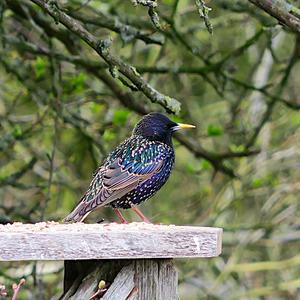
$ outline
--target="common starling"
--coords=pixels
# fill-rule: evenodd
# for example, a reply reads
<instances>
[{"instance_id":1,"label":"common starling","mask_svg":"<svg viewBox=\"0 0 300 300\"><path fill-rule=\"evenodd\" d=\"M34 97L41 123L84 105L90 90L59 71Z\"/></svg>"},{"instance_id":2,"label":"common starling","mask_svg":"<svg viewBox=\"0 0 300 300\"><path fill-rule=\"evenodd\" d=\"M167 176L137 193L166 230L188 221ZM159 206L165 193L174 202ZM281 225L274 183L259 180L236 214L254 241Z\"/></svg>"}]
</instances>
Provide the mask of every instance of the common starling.
<instances>
[{"instance_id":1,"label":"common starling","mask_svg":"<svg viewBox=\"0 0 300 300\"><path fill-rule=\"evenodd\" d=\"M150 113L142 118L135 127L131 136L122 143L111 153L100 167L96 171L88 189L81 199L79 203L75 208L64 220L68 222L73 221L77 222L83 221L90 212L97 208L108 205L112 207L120 219L122 223L127 223L118 208L126 209L131 208L136 212L143 221L150 223L149 221L136 206L147 199L153 196L166 182L170 174L174 164L175 156L172 141L172 133L180 129L187 128L193 128L196 126L185 124L176 123L159 113Z\"/></svg>"}]
</instances>

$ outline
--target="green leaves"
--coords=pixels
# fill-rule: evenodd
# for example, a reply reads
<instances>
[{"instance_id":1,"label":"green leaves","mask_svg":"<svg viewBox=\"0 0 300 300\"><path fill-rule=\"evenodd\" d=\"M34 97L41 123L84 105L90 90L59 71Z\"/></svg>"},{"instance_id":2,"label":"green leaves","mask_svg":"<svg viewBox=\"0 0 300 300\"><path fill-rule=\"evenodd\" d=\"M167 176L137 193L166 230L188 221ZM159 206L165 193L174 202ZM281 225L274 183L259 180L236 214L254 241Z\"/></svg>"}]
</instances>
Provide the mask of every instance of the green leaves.
<instances>
[{"instance_id":1,"label":"green leaves","mask_svg":"<svg viewBox=\"0 0 300 300\"><path fill-rule=\"evenodd\" d=\"M230 144L229 147L230 151L234 152L236 153L241 152L246 150L245 145L240 145Z\"/></svg>"},{"instance_id":2,"label":"green leaves","mask_svg":"<svg viewBox=\"0 0 300 300\"><path fill-rule=\"evenodd\" d=\"M82 72L81 72L76 76L71 78L70 83L71 90L75 92L75 93L79 93L83 91L84 91L85 88L86 74Z\"/></svg>"},{"instance_id":3,"label":"green leaves","mask_svg":"<svg viewBox=\"0 0 300 300\"><path fill-rule=\"evenodd\" d=\"M115 127L120 126L124 126L127 122L128 118L130 114L130 111L125 109L118 109L120 110L115 110L112 117L113 128L110 128L106 129L103 135L103 138L105 142L110 142L116 140L117 137L116 132L118 128Z\"/></svg>"},{"instance_id":4,"label":"green leaves","mask_svg":"<svg viewBox=\"0 0 300 300\"><path fill-rule=\"evenodd\" d=\"M22 135L22 130L19 124L15 125L12 133L15 138L21 137Z\"/></svg>"},{"instance_id":5,"label":"green leaves","mask_svg":"<svg viewBox=\"0 0 300 300\"><path fill-rule=\"evenodd\" d=\"M43 57L40 56L35 60L34 67L35 74L38 79L42 77L43 76L44 76L46 70L47 62Z\"/></svg>"},{"instance_id":6,"label":"green leaves","mask_svg":"<svg viewBox=\"0 0 300 300\"><path fill-rule=\"evenodd\" d=\"M185 168L186 172L188 172L190 174L198 174L202 171L206 171L212 169L211 163L207 160L205 159L201 159L200 164L196 163L186 163Z\"/></svg>"},{"instance_id":7,"label":"green leaves","mask_svg":"<svg viewBox=\"0 0 300 300\"><path fill-rule=\"evenodd\" d=\"M117 125L124 125L127 121L128 117L130 113L130 111L125 109L119 109L121 110L116 110L113 115L113 123Z\"/></svg>"},{"instance_id":8,"label":"green leaves","mask_svg":"<svg viewBox=\"0 0 300 300\"><path fill-rule=\"evenodd\" d=\"M91 102L90 108L91 112L95 114L97 114L101 112L103 110L104 106L101 104L93 102L92 104Z\"/></svg>"},{"instance_id":9,"label":"green leaves","mask_svg":"<svg viewBox=\"0 0 300 300\"><path fill-rule=\"evenodd\" d=\"M205 159L202 159L201 162L201 170L210 170L212 167L209 161Z\"/></svg>"},{"instance_id":10,"label":"green leaves","mask_svg":"<svg viewBox=\"0 0 300 300\"><path fill-rule=\"evenodd\" d=\"M105 130L105 131L103 135L103 140L106 142L110 142L115 140L116 138L116 134L112 129L109 129Z\"/></svg>"},{"instance_id":11,"label":"green leaves","mask_svg":"<svg viewBox=\"0 0 300 300\"><path fill-rule=\"evenodd\" d=\"M254 177L251 182L251 187L255 189L258 188L265 186L276 186L278 183L278 179L272 174L267 174L267 175L260 177Z\"/></svg>"},{"instance_id":12,"label":"green leaves","mask_svg":"<svg viewBox=\"0 0 300 300\"><path fill-rule=\"evenodd\" d=\"M219 136L223 134L223 129L220 125L216 124L209 124L207 128L207 132L208 136Z\"/></svg>"},{"instance_id":13,"label":"green leaves","mask_svg":"<svg viewBox=\"0 0 300 300\"><path fill-rule=\"evenodd\" d=\"M77 73L71 77L69 77L65 80L64 85L64 90L69 94L74 94L72 93L78 94L84 92L86 89L86 83L87 77L86 73L82 72Z\"/></svg>"}]
</instances>

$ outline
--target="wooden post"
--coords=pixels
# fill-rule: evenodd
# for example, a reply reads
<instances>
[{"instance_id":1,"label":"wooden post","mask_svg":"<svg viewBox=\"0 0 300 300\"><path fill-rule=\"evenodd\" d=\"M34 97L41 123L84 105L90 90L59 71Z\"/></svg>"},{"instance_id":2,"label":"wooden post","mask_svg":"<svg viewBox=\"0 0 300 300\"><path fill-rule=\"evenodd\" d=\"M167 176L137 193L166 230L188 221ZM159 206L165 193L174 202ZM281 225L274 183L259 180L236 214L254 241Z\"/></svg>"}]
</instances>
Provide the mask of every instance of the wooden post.
<instances>
[{"instance_id":1,"label":"wooden post","mask_svg":"<svg viewBox=\"0 0 300 300\"><path fill-rule=\"evenodd\" d=\"M177 272L173 264L172 258L195 257L215 257L221 253L221 241L222 229L214 228L190 226L156 225L142 223L120 224L84 224L80 223L70 224L61 224L53 222L28 224L15 223L11 225L0 225L0 261L41 260L65 260L64 292L60 299L64 300L69 299L77 300L88 299L98 291L103 300L153 300L178 299L177 286ZM103 283L102 290L98 288L99 282Z\"/></svg>"},{"instance_id":2,"label":"wooden post","mask_svg":"<svg viewBox=\"0 0 300 300\"><path fill-rule=\"evenodd\" d=\"M108 290L101 299L111 300L114 299L118 300L147 299L164 299L173 300L178 299L177 286L177 272L171 259L140 259L136 260L107 260L93 261L94 264L91 267L91 261L79 261L79 264L73 261L65 263L65 290L60 300L73 299L89 299L95 292L100 281L111 283ZM71 274L67 270L75 271L78 266L80 271L74 279L66 284L67 274ZM74 264L76 265L74 269Z\"/></svg>"}]
</instances>

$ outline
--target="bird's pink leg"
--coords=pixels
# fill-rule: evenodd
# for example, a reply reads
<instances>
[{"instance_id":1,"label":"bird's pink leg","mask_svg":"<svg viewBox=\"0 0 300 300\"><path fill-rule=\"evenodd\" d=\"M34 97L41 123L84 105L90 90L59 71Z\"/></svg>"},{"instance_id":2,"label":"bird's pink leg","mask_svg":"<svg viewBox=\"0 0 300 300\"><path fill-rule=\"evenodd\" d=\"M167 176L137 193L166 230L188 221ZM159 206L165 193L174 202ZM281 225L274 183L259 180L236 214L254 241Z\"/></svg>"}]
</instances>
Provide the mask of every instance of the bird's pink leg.
<instances>
[{"instance_id":1,"label":"bird's pink leg","mask_svg":"<svg viewBox=\"0 0 300 300\"><path fill-rule=\"evenodd\" d=\"M146 223L151 224L151 222L147 219L149 218L145 217L143 213L136 207L133 207L131 208L142 220L143 221Z\"/></svg>"},{"instance_id":2,"label":"bird's pink leg","mask_svg":"<svg viewBox=\"0 0 300 300\"><path fill-rule=\"evenodd\" d=\"M113 209L114 211L120 220L122 224L128 224L128 222L123 216L119 210L120 209L114 208Z\"/></svg>"}]
</instances>

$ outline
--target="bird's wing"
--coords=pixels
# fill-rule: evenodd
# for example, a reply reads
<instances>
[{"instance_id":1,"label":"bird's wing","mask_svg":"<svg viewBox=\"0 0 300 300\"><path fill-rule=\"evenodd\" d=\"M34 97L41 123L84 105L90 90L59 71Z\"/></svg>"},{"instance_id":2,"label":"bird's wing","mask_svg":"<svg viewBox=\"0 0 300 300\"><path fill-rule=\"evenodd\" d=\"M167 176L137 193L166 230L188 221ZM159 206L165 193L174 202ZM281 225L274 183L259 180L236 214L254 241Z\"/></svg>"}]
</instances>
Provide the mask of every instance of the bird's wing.
<instances>
[{"instance_id":1,"label":"bird's wing","mask_svg":"<svg viewBox=\"0 0 300 300\"><path fill-rule=\"evenodd\" d=\"M150 178L155 173L160 171L165 161L167 154L163 144L154 142L136 148L132 154L132 149L129 147L118 157L100 167L95 174L91 183L87 191L74 211L76 210L82 217L91 210L97 207L106 205L115 200L120 198L137 187L142 182Z\"/></svg>"}]
</instances>

